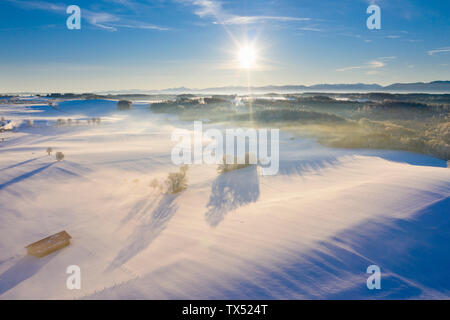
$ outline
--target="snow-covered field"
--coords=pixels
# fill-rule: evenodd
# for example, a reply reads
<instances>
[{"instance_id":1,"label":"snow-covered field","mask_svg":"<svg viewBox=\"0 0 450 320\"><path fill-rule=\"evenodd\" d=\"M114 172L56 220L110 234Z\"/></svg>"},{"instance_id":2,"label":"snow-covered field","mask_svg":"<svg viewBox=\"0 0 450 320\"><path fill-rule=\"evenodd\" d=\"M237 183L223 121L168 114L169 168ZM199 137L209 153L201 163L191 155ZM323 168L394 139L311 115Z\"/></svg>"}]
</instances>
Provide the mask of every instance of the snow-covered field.
<instances>
[{"instance_id":1,"label":"snow-covered field","mask_svg":"<svg viewBox=\"0 0 450 320\"><path fill-rule=\"evenodd\" d=\"M192 123L182 123L173 116L152 114L145 104L135 104L132 111L117 112L115 101L68 101L61 103L58 111L46 106L0 106L0 115L17 123L29 119L34 120L33 126L20 125L18 131L0 133L6 140L0 143L0 299L286 299L450 298L450 171L444 161L412 153L388 151L330 149L284 132L280 133L280 173L275 176L259 176L254 166L220 175L213 165L191 165L188 171L188 189L177 195L165 195L149 186L153 178L164 181L169 172L178 170L170 161L172 130L178 127L192 128ZM27 256L24 247L30 243L65 229L73 238L70 246L40 259ZM82 290L68 290L66 268L70 265L81 266ZM366 285L368 266L374 264L381 268L381 290L369 290ZM65 153L65 160L58 162L46 153L47 146ZM71 126L54 126L57 118L74 120ZM101 124L87 124L87 118L101 117Z\"/></svg>"}]
</instances>

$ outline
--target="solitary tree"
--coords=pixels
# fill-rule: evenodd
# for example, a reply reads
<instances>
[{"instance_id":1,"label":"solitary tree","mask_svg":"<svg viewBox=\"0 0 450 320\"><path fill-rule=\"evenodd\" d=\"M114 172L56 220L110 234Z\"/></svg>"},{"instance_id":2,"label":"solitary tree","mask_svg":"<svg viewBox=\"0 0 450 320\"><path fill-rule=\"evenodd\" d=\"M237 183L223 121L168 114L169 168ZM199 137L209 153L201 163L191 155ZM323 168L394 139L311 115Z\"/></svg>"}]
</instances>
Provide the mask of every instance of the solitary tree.
<instances>
[{"instance_id":1,"label":"solitary tree","mask_svg":"<svg viewBox=\"0 0 450 320\"><path fill-rule=\"evenodd\" d=\"M56 160L59 161L63 160L64 158L64 154L61 152L57 152L56 155Z\"/></svg>"},{"instance_id":2,"label":"solitary tree","mask_svg":"<svg viewBox=\"0 0 450 320\"><path fill-rule=\"evenodd\" d=\"M53 150L51 147L48 147L46 151L48 154L48 156L50 156Z\"/></svg>"}]
</instances>

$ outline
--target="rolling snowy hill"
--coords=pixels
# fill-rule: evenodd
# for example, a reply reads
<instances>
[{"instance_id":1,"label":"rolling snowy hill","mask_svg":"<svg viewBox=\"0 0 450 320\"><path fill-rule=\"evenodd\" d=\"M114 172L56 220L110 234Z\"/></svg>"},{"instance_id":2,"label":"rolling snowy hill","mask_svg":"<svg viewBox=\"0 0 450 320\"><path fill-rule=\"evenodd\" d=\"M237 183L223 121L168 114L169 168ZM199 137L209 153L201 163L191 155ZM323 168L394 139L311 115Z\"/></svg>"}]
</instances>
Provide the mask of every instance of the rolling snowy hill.
<instances>
[{"instance_id":1,"label":"rolling snowy hill","mask_svg":"<svg viewBox=\"0 0 450 320\"><path fill-rule=\"evenodd\" d=\"M0 144L0 299L142 299L295 299L450 298L450 172L444 161L412 153L388 151L329 149L315 142L282 132L280 136L280 173L275 176L259 176L255 165L219 176L215 165L193 165L188 170L188 189L177 195L165 195L149 186L152 179L164 180L168 173L178 169L170 161L171 133L174 128L192 129L192 123L182 123L173 116L151 114L144 104L136 104L130 112L117 112L114 101L71 101L60 104L58 111L46 106L15 107L2 106L2 115L16 122L34 118L34 127L23 127ZM72 245L41 259L26 256L24 247L32 242L65 229L72 237ZM82 273L82 290L68 290L66 286L68 265L79 265ZM366 268L374 264L380 266L382 274L381 290L368 290ZM48 146L65 153L65 161L57 162L45 152ZM81 124L54 126L58 118L81 120ZM102 117L101 125L86 124L91 117Z\"/></svg>"}]
</instances>

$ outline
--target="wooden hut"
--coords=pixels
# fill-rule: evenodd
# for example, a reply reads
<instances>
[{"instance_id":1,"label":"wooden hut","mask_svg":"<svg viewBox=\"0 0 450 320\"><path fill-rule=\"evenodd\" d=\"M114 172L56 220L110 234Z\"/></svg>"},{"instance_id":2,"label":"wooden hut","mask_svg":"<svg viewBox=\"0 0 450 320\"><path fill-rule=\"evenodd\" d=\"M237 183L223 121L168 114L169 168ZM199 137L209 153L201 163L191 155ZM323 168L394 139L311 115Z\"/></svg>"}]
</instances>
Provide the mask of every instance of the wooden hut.
<instances>
[{"instance_id":1,"label":"wooden hut","mask_svg":"<svg viewBox=\"0 0 450 320\"><path fill-rule=\"evenodd\" d=\"M71 237L66 231L62 231L33 243L25 247L27 250L27 254L38 257L44 257L50 253L60 249L69 245Z\"/></svg>"}]
</instances>

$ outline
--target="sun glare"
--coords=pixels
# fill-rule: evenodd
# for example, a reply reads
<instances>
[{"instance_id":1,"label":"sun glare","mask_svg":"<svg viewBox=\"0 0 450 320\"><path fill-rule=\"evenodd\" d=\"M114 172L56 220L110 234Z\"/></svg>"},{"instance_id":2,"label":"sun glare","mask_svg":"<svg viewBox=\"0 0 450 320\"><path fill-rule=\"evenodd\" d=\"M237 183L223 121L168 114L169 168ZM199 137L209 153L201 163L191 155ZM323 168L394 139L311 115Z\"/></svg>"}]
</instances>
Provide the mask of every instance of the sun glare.
<instances>
[{"instance_id":1,"label":"sun glare","mask_svg":"<svg viewBox=\"0 0 450 320\"><path fill-rule=\"evenodd\" d=\"M256 60L257 56L255 48L251 46L244 46L239 49L239 51L238 55L240 67L246 69L250 69L254 67L256 63Z\"/></svg>"}]
</instances>

